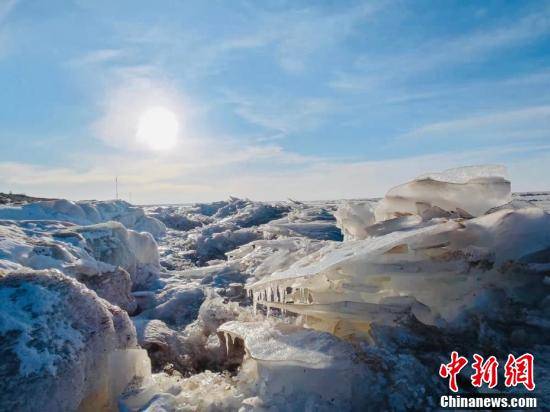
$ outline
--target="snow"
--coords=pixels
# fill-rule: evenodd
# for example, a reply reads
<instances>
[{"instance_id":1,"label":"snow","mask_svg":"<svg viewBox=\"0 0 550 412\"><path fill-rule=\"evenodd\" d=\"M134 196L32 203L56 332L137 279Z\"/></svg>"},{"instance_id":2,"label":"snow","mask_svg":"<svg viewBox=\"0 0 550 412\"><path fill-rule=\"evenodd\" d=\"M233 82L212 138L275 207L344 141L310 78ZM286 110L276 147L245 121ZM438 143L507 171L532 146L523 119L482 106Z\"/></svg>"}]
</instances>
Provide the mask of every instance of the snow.
<instances>
[{"instance_id":1,"label":"snow","mask_svg":"<svg viewBox=\"0 0 550 412\"><path fill-rule=\"evenodd\" d=\"M61 359L57 353L65 350L70 359L74 359L76 351L82 348L84 344L82 334L72 329L65 319L56 315L55 307L60 303L60 295L55 291L51 291L40 285L26 284L19 287L6 287L0 290L0 335L4 336L15 331L18 335L17 342L14 346L14 353L20 360L19 372L23 377L44 370L55 377L57 370L55 363ZM36 342L50 342L49 348L40 348ZM44 317L50 317L47 328L43 328Z\"/></svg>"},{"instance_id":2,"label":"snow","mask_svg":"<svg viewBox=\"0 0 550 412\"><path fill-rule=\"evenodd\" d=\"M10 273L0 278L0 350L3 354L0 372L0 410L50 411L57 410L76 410L94 399L97 409L113 407L118 396L132 380L148 378L148 360L144 351L137 347L134 328L125 312L103 300L83 285L55 270L35 271L26 269Z\"/></svg>"},{"instance_id":3,"label":"snow","mask_svg":"<svg viewBox=\"0 0 550 412\"><path fill-rule=\"evenodd\" d=\"M156 243L149 233L139 233L127 229L119 223L113 222L82 227L60 222L24 221L0 221L0 259L9 263L5 271L12 269L14 264L34 269L45 269L54 268L81 281L112 302L132 312L136 307L130 294L130 290L149 286L157 282L160 270L159 258Z\"/></svg>"},{"instance_id":4,"label":"snow","mask_svg":"<svg viewBox=\"0 0 550 412\"><path fill-rule=\"evenodd\" d=\"M147 232L140 233L127 229L121 224L117 222L108 222L100 224L73 228L68 232L80 234L85 240L87 246L91 249L96 260L107 263L113 266L120 266L131 274L134 289L141 289L153 286L157 281L160 268L160 263L157 245L152 235Z\"/></svg>"}]
</instances>

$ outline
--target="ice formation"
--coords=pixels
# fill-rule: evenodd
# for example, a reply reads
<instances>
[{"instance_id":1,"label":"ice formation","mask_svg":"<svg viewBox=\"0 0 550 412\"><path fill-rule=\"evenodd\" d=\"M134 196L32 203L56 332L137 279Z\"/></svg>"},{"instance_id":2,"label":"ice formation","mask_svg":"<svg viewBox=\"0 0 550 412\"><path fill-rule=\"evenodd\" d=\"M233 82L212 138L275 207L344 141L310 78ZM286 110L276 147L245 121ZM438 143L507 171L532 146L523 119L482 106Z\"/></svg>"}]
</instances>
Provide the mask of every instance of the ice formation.
<instances>
[{"instance_id":1,"label":"ice formation","mask_svg":"<svg viewBox=\"0 0 550 412\"><path fill-rule=\"evenodd\" d=\"M146 380L150 375L149 361L144 350L137 346L135 330L126 312L97 297L94 293L81 284L55 270L43 271L20 270L0 277L0 348L2 355L0 374L0 410L46 411L69 410L112 410L117 402L117 398L131 381Z\"/></svg>"},{"instance_id":2,"label":"ice formation","mask_svg":"<svg viewBox=\"0 0 550 412\"><path fill-rule=\"evenodd\" d=\"M510 187L510 182L504 178L506 173L504 168L496 166L486 166L482 167L467 167L447 170L441 173L434 173L421 176L412 181L391 189L377 206L375 210L376 221L389 219L407 214L418 214L429 213L430 209L435 208L464 215L464 217L481 215L490 209L507 203L511 200Z\"/></svg>"},{"instance_id":3,"label":"ice formation","mask_svg":"<svg viewBox=\"0 0 550 412\"><path fill-rule=\"evenodd\" d=\"M144 232L140 233L127 229L118 222L112 222L87 226L77 226L66 222L46 221L0 221L0 260L16 263L23 267L38 269L56 268L86 284L101 296L131 312L135 309L135 302L129 290L152 286L157 281L160 270L159 256L155 241L149 233Z\"/></svg>"},{"instance_id":4,"label":"ice formation","mask_svg":"<svg viewBox=\"0 0 550 412\"><path fill-rule=\"evenodd\" d=\"M344 337L368 332L371 322L393 322L410 313L426 324L437 325L444 321L451 322L471 305L475 305L494 283L507 290L508 285L502 281L504 269L511 270L511 264L525 265L536 264L545 259L550 248L550 215L537 207L518 210L504 210L470 220L434 219L428 222L420 222L417 227L360 240L328 245L317 252L306 256L286 270L275 273L248 286L254 302L307 316L309 325ZM527 278L519 273L516 282L532 283L536 277ZM481 278L476 268L484 274Z\"/></svg>"},{"instance_id":5,"label":"ice formation","mask_svg":"<svg viewBox=\"0 0 550 412\"><path fill-rule=\"evenodd\" d=\"M365 239L368 235L366 228L374 224L375 223L374 206L373 202L369 201L362 202L346 201L340 205L334 214L337 221L337 225L342 231L345 240L356 240Z\"/></svg>"},{"instance_id":6,"label":"ice formation","mask_svg":"<svg viewBox=\"0 0 550 412\"><path fill-rule=\"evenodd\" d=\"M119 408L126 411L287 410L431 410L437 408L439 396L448 390L436 370L452 349L464 354L479 350L493 354L531 352L537 359L537 389L550 385L548 310L550 299L550 195L543 193L510 194L510 186L501 167L466 167L424 176L390 190L383 200L257 202L235 198L207 204L146 207L145 212L114 202L114 213L100 212L98 218L82 204L101 210L97 202L57 202L0 207L0 281L0 294L15 319L0 321L0 331L7 326L21 330L50 322L51 328L40 328L39 336L66 336L65 344L54 338L47 354L24 357L16 373L62 371L58 357L95 359L78 337L96 329L79 328L73 317L92 316L96 308L80 315L88 300L71 293L53 299L54 288L47 288L35 308L16 302L12 289L2 289L5 279L18 279L31 268L48 270L35 273L18 288L31 295L37 273L73 286L111 313L116 337L128 336L132 344L115 346L109 358L114 367L105 369L99 360L97 370L81 369L102 390L92 391L88 382L60 380L51 393L68 389L69 397L59 400L91 409L120 393ZM135 227L138 221L163 222L167 229L163 237L151 230ZM9 339L19 340L17 345L34 347L28 335L9 332ZM96 297L89 289L130 313L136 334L123 311ZM539 402L550 402L549 392L538 389ZM97 332L91 349L95 354L103 335ZM16 371L4 356L0 370ZM38 389L47 383L24 382ZM154 374L147 379L149 359ZM136 341L149 355L137 349ZM131 382L130 376L142 377Z\"/></svg>"},{"instance_id":7,"label":"ice formation","mask_svg":"<svg viewBox=\"0 0 550 412\"><path fill-rule=\"evenodd\" d=\"M78 243L82 237L87 247L91 250L95 259L113 266L124 268L131 276L134 289L141 289L154 286L160 270L160 263L157 245L152 235L147 232L138 232L127 229L120 223L114 221L95 225L76 227L57 233L57 237L69 242Z\"/></svg>"},{"instance_id":8,"label":"ice formation","mask_svg":"<svg viewBox=\"0 0 550 412\"><path fill-rule=\"evenodd\" d=\"M122 200L110 201L84 201L74 202L63 199L42 201L20 205L0 206L0 220L30 220L62 221L74 223L80 225L88 225L111 221L118 221L128 228L141 232L148 232L157 238L165 234L166 228L164 224L158 220L145 214L143 209L132 205Z\"/></svg>"}]
</instances>

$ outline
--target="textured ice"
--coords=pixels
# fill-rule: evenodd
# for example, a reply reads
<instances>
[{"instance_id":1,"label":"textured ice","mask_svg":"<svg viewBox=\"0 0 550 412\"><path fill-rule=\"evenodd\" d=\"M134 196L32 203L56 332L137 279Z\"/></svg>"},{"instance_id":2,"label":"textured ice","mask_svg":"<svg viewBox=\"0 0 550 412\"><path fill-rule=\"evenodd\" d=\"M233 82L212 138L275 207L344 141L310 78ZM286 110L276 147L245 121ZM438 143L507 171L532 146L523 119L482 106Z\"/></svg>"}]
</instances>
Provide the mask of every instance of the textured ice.
<instances>
[{"instance_id":1,"label":"textured ice","mask_svg":"<svg viewBox=\"0 0 550 412\"><path fill-rule=\"evenodd\" d=\"M272 273L286 269L298 260L320 249L325 243L320 241L296 237L267 240L258 240L242 246L228 253L229 262L233 262L238 263L241 271L259 279Z\"/></svg>"},{"instance_id":2,"label":"textured ice","mask_svg":"<svg viewBox=\"0 0 550 412\"><path fill-rule=\"evenodd\" d=\"M515 194L509 203L509 185L500 167L468 167L424 176L389 191L384 200L258 202L234 198L209 204L150 206L145 211L170 227L157 246L150 235L129 231L116 223L77 225L66 220L5 220L0 222L0 273L5 274L25 267L58 269L125 309L133 311L126 296L132 283L141 284L130 296L137 310L133 318L139 343L149 354L134 348L116 349L106 358L115 366L105 369L101 360L89 374L99 389L86 397L80 408L96 409L107 395L123 390L130 376L147 376L149 358L156 374L130 385L121 399L121 410L242 410L433 410L447 386L434 372L452 349L464 354L482 348L487 353L532 352L538 360L537 388L543 387L547 381L544 359L547 354L550 251L550 220L545 208L549 196L543 193ZM50 355L29 356L17 371L61 371L53 346ZM4 303L24 326L33 323L32 310L12 300ZM73 387L89 388L77 379L73 385L60 381L65 391L80 393ZM66 296L59 294L59 303L44 308L55 317ZM55 207L66 215L78 216L70 203ZM6 317L3 324L16 328L18 323ZM115 317L132 337L122 316ZM98 370L115 379L96 378ZM546 403L549 395L543 391L536 394ZM39 333L57 333L64 330L52 328ZM12 297L13 291L8 289L0 294ZM31 342L20 332L21 342Z\"/></svg>"},{"instance_id":3,"label":"textured ice","mask_svg":"<svg viewBox=\"0 0 550 412\"><path fill-rule=\"evenodd\" d=\"M129 311L133 311L135 304L129 294L131 289L141 288L153 284L158 278L160 267L159 258L156 242L150 234L145 232L139 233L125 228L122 224L115 222L86 226L77 226L69 223L50 221L7 221L0 221L0 259L12 262L11 266L7 266L6 271L14 264L35 269L45 269L54 268L81 281L96 291L103 297Z\"/></svg>"},{"instance_id":4,"label":"textured ice","mask_svg":"<svg viewBox=\"0 0 550 412\"><path fill-rule=\"evenodd\" d=\"M19 206L0 206L0 219L11 220L43 220L71 222L80 225L88 225L111 221L118 221L128 228L141 232L146 231L157 237L164 235L166 228L162 222L145 214L142 208L134 206L122 200L110 201L86 201L74 202L63 199L30 203Z\"/></svg>"},{"instance_id":5,"label":"textured ice","mask_svg":"<svg viewBox=\"0 0 550 412\"><path fill-rule=\"evenodd\" d=\"M96 260L107 263L116 267L120 266L130 273L134 289L141 289L153 286L158 278L160 267L160 263L157 245L152 235L147 232L138 232L126 229L123 225L117 222L109 222L95 225L75 227L61 233L57 236L71 237L72 232L83 237L89 249L91 249Z\"/></svg>"},{"instance_id":6,"label":"textured ice","mask_svg":"<svg viewBox=\"0 0 550 412\"><path fill-rule=\"evenodd\" d=\"M217 330L233 341L236 337L243 340L248 355L257 361L276 362L306 366L310 368L350 368L350 346L337 339L333 335L325 334L295 326L282 323L256 322L243 322L233 321L221 325Z\"/></svg>"},{"instance_id":7,"label":"textured ice","mask_svg":"<svg viewBox=\"0 0 550 412\"><path fill-rule=\"evenodd\" d=\"M337 221L337 225L341 230L345 240L354 240L365 239L369 234L366 229L369 226L373 225L375 222L374 207L373 202L368 201L364 202L344 201L338 208L334 214Z\"/></svg>"},{"instance_id":8,"label":"textured ice","mask_svg":"<svg viewBox=\"0 0 550 412\"><path fill-rule=\"evenodd\" d=\"M147 358L137 346L134 328L125 312L103 300L83 285L57 271L32 271L14 271L0 278L0 350L3 355L0 359L0 410L42 411L106 409L115 405L117 397L135 377L148 378Z\"/></svg>"},{"instance_id":9,"label":"textured ice","mask_svg":"<svg viewBox=\"0 0 550 412\"><path fill-rule=\"evenodd\" d=\"M456 212L465 216L479 216L486 212L490 209L508 203L511 199L510 182L503 177L504 171L502 167L486 166L479 166L447 170L441 173L424 175L412 181L391 189L377 206L375 210L376 221L380 221L408 214L421 214L432 207L436 207L449 212Z\"/></svg>"}]
</instances>

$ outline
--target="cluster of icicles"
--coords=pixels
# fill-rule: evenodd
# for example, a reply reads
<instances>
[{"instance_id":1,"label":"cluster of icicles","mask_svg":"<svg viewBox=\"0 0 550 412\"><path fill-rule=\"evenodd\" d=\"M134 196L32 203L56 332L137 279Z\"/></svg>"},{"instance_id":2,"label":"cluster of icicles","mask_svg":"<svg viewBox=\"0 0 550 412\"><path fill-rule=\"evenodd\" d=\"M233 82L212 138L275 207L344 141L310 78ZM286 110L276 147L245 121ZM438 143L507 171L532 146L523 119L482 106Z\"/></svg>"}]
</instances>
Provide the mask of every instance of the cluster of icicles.
<instances>
[{"instance_id":1,"label":"cluster of icicles","mask_svg":"<svg viewBox=\"0 0 550 412\"><path fill-rule=\"evenodd\" d=\"M230 353L230 346L232 347L235 343L235 341L236 337L229 333L224 331L223 334L225 339L226 349L226 353L228 357ZM230 345L230 340L228 339L231 339L231 343Z\"/></svg>"},{"instance_id":2,"label":"cluster of icicles","mask_svg":"<svg viewBox=\"0 0 550 412\"><path fill-rule=\"evenodd\" d=\"M270 316L272 306L279 308L284 315L286 312L286 304L313 304L313 296L307 288L293 288L290 286L282 285L272 286L271 284L267 284L263 289L256 290L251 288L247 288L247 295L252 298L253 304L254 316L257 312L257 305L262 304L266 306L267 310L267 316Z\"/></svg>"}]
</instances>

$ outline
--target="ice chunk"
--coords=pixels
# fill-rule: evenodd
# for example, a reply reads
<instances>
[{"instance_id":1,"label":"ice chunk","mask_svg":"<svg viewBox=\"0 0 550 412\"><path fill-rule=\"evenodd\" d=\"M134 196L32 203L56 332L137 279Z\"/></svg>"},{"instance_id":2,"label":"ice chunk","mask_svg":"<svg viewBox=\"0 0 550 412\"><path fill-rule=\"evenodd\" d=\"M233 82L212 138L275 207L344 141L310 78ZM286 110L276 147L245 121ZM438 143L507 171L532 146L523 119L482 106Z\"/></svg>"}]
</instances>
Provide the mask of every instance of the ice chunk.
<instances>
[{"instance_id":1,"label":"ice chunk","mask_svg":"<svg viewBox=\"0 0 550 412\"><path fill-rule=\"evenodd\" d=\"M149 245L141 245L139 239L132 242L122 242L115 236L104 231L104 225L100 231L106 235L101 245L112 244L110 252L94 250L99 243L87 243L85 237L79 232L82 228L75 226L50 222L46 224L42 222L12 221L1 221L0 226L0 259L8 260L23 267L29 267L33 269L58 269L96 291L100 296L130 312L136 310L136 304L130 293L132 286L132 277L136 279L136 272L148 270L158 274L158 258L154 256L156 245L150 234L130 231L118 223L111 223L121 231L120 237L150 240ZM121 260L117 260L116 256L136 255L140 257L140 262L135 265L123 265ZM87 233L98 233L97 227L91 226L84 230ZM145 254L139 250L151 248ZM126 269L132 272L130 275Z\"/></svg>"},{"instance_id":2,"label":"ice chunk","mask_svg":"<svg viewBox=\"0 0 550 412\"><path fill-rule=\"evenodd\" d=\"M87 246L91 249L96 260L115 266L122 266L131 276L134 290L148 288L155 284L158 278L160 270L160 263L157 245L152 235L146 232L139 233L135 231L126 229L123 225L117 222L109 222L101 224L75 227L61 233L64 237L71 233L80 234L85 240Z\"/></svg>"},{"instance_id":3,"label":"ice chunk","mask_svg":"<svg viewBox=\"0 0 550 412\"><path fill-rule=\"evenodd\" d=\"M19 270L0 277L0 350L4 355L0 359L0 410L46 411L65 410L91 410L114 409L116 398L132 380L147 379L150 372L146 353L137 347L135 330L126 312L100 298L80 283L56 270L42 271Z\"/></svg>"},{"instance_id":4,"label":"ice chunk","mask_svg":"<svg viewBox=\"0 0 550 412\"><path fill-rule=\"evenodd\" d=\"M292 264L305 256L318 250L325 245L325 242L297 237L292 237L288 238L267 240L258 240L242 246L228 253L229 262L237 264L241 271L247 274L252 275L258 279L278 271L286 269Z\"/></svg>"},{"instance_id":5,"label":"ice chunk","mask_svg":"<svg viewBox=\"0 0 550 412\"><path fill-rule=\"evenodd\" d=\"M355 240L364 239L369 236L366 229L369 226L375 223L374 207L373 203L369 201L362 202L344 201L338 208L334 214L337 221L337 227L341 229L345 240Z\"/></svg>"},{"instance_id":6,"label":"ice chunk","mask_svg":"<svg viewBox=\"0 0 550 412\"><path fill-rule=\"evenodd\" d=\"M375 210L376 221L380 221L408 214L415 214L420 215L428 209L435 207L452 212L461 212L473 216L480 216L492 208L503 205L511 200L510 187L510 182L503 177L504 168L495 166L478 166L446 170L439 174L430 174L419 177L412 181L391 189L377 206Z\"/></svg>"},{"instance_id":7,"label":"ice chunk","mask_svg":"<svg viewBox=\"0 0 550 412\"><path fill-rule=\"evenodd\" d=\"M282 323L258 322L245 322L231 321L219 326L218 331L228 335L233 339L237 338L242 340L249 356L257 361L299 364L310 368L319 369L331 367L336 368L344 368L349 367L349 363L351 350L350 346L331 335L321 333L295 326Z\"/></svg>"}]
</instances>

